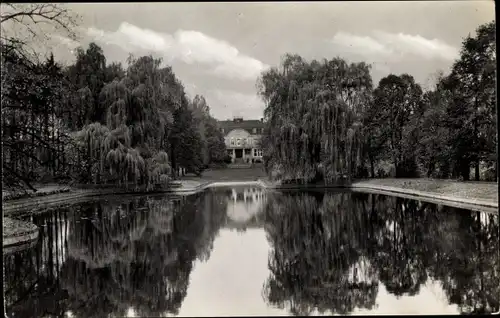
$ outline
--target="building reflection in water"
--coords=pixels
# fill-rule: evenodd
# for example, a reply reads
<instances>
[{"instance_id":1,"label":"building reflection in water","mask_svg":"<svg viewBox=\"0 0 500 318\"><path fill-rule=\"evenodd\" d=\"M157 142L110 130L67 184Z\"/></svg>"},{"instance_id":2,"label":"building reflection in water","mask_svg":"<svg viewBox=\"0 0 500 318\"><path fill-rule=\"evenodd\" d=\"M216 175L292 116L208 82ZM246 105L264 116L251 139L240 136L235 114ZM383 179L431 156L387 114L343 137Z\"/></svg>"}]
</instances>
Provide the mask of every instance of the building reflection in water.
<instances>
[{"instance_id":1,"label":"building reflection in water","mask_svg":"<svg viewBox=\"0 0 500 318\"><path fill-rule=\"evenodd\" d=\"M239 230L243 230L248 226L256 226L263 221L261 214L262 214L266 201L267 197L266 191L258 187L234 187L227 191L228 196L227 211L226 209L227 219L226 227L233 228Z\"/></svg>"}]
</instances>

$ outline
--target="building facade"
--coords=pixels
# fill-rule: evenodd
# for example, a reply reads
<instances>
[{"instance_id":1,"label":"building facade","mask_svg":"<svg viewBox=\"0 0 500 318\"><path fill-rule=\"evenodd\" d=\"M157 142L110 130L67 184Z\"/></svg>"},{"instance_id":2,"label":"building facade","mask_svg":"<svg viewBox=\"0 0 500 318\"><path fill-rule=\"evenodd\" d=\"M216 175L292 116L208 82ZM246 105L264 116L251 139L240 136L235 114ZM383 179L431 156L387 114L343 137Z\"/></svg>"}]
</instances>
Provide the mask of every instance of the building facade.
<instances>
[{"instance_id":1,"label":"building facade","mask_svg":"<svg viewBox=\"0 0 500 318\"><path fill-rule=\"evenodd\" d=\"M229 155L232 159L232 163L257 163L262 162L262 150L260 147L260 139L263 133L264 125L263 120L245 120L241 117L237 117L232 120L219 121L219 126L224 136L226 147Z\"/></svg>"}]
</instances>

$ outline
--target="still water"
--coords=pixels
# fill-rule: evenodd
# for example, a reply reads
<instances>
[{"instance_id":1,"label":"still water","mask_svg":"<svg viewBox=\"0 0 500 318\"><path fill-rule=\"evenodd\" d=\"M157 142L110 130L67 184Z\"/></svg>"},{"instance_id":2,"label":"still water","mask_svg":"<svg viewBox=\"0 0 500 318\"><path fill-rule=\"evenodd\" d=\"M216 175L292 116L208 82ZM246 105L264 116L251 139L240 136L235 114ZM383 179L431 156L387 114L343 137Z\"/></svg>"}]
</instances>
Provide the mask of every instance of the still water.
<instances>
[{"instance_id":1,"label":"still water","mask_svg":"<svg viewBox=\"0 0 500 318\"><path fill-rule=\"evenodd\" d=\"M24 218L40 226L39 242L33 247L5 255L5 302L9 317L203 316L278 315L491 313L499 310L500 281L499 262L499 221L497 215L448 207L388 196L346 192L267 192L258 188L239 187L213 189L186 197L147 196L113 197L55 209Z\"/></svg>"}]
</instances>

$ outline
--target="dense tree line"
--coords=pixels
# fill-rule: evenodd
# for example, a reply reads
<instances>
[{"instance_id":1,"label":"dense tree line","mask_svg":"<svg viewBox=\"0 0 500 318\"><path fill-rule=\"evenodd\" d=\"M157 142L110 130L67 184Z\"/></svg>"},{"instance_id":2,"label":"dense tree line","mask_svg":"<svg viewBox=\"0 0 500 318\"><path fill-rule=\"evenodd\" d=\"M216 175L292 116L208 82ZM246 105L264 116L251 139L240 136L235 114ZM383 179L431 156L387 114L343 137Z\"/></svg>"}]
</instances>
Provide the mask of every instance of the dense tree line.
<instances>
[{"instance_id":1,"label":"dense tree line","mask_svg":"<svg viewBox=\"0 0 500 318\"><path fill-rule=\"evenodd\" d=\"M79 50L76 63L69 68L68 75L75 91L72 114L67 120L76 129L77 151L85 154L83 159L88 163L87 169L81 173L82 177L92 177L92 182L108 181L112 180L125 183L131 181L137 184L149 184L162 183L170 178L171 169L181 166L193 171L200 171L203 166L221 159L225 154L225 147L220 132L212 127L217 124L210 115L208 106L203 98L197 95L192 101L186 96L182 83L178 80L170 67L161 67L161 60L148 56L137 58L129 57L127 70L119 64L106 65L101 49L96 44L91 44L86 52ZM203 156L215 147L210 156Z\"/></svg>"},{"instance_id":2,"label":"dense tree line","mask_svg":"<svg viewBox=\"0 0 500 318\"><path fill-rule=\"evenodd\" d=\"M391 74L381 79L377 86L373 87L369 65L362 63L348 63L340 58L320 61L314 60L309 62L297 55L285 54L281 66L263 72L259 80L259 92L266 104L265 115L267 127L262 141L266 170L276 179L301 179L309 182L320 179L329 182L371 176L462 178L469 181L472 167L475 180L496 180L496 110L495 87L496 63L495 23L491 22L478 28L475 36L469 36L464 39L459 59L453 65L449 75L440 74L434 88L425 92L410 74Z\"/></svg>"},{"instance_id":3,"label":"dense tree line","mask_svg":"<svg viewBox=\"0 0 500 318\"><path fill-rule=\"evenodd\" d=\"M125 67L119 63L108 63L102 49L92 42L87 49L78 48L74 64L64 67L57 63L52 55L43 62L24 54L26 45L11 38L2 39L2 143L3 185L7 187L33 188L31 183L39 181L59 181L67 179L85 183L113 183L149 187L167 184L179 167L198 173L210 163L222 162L226 154L224 140L204 98L197 95L191 100L186 94L183 86L170 67L163 64L162 60L148 56L136 57L130 56ZM4 16L6 20L17 18L13 14ZM18 11L29 16L32 11Z\"/></svg>"}]
</instances>

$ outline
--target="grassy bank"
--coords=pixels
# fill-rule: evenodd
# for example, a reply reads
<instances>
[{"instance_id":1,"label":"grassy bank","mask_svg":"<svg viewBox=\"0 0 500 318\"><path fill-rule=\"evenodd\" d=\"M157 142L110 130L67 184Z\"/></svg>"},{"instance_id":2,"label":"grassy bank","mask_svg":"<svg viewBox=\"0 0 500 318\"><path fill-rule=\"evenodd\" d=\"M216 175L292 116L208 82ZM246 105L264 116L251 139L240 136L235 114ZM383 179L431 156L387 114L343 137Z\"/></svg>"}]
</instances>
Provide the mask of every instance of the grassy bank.
<instances>
[{"instance_id":1,"label":"grassy bank","mask_svg":"<svg viewBox=\"0 0 500 318\"><path fill-rule=\"evenodd\" d=\"M3 220L3 246L6 247L18 245L25 244L34 240L38 237L38 227L34 224L27 222L15 219L4 217Z\"/></svg>"},{"instance_id":2,"label":"grassy bank","mask_svg":"<svg viewBox=\"0 0 500 318\"><path fill-rule=\"evenodd\" d=\"M446 197L447 200L466 201L474 205L476 201L489 202L490 207L498 205L497 183L491 182L462 182L450 180L422 179L368 179L355 181L353 185L358 191L373 190L387 190L411 195L414 190L429 196L433 195ZM130 189L88 186L84 188L78 187L69 188L65 186L50 185L50 186L40 188L36 195L5 200L2 204L6 215L25 208L34 208L40 206L59 204L68 201L84 199L93 196L133 193L146 193ZM175 188L181 191L197 191L202 189L204 185L214 182L232 182L237 181L241 182L263 180L266 187L275 188L274 184L268 180L264 172L260 167L250 169L216 169L205 171L201 177L190 175L183 177L174 183L179 183ZM285 188L300 189L307 188L302 185L290 184ZM306 186L321 189L321 185L315 186Z\"/></svg>"},{"instance_id":3,"label":"grassy bank","mask_svg":"<svg viewBox=\"0 0 500 318\"><path fill-rule=\"evenodd\" d=\"M356 181L355 184L361 184L363 185L389 187L407 190L419 191L432 194L457 198L473 200L489 201L498 203L498 184L495 182L466 182L450 180L430 179L394 179L369 179Z\"/></svg>"},{"instance_id":4,"label":"grassy bank","mask_svg":"<svg viewBox=\"0 0 500 318\"><path fill-rule=\"evenodd\" d=\"M5 201L15 200L29 198L33 198L45 196L50 195L65 193L69 193L71 190L71 188L67 186L43 186L43 184L37 192L30 190L23 192L18 192L10 193L3 190L2 196L2 200Z\"/></svg>"},{"instance_id":5,"label":"grassy bank","mask_svg":"<svg viewBox=\"0 0 500 318\"><path fill-rule=\"evenodd\" d=\"M241 181L258 181L256 180L267 178L267 176L264 171L262 167L253 167L255 168L241 169L232 169L228 168L224 169L212 169L204 171L201 177L198 177L193 175L189 175L179 178L182 180L189 180L202 182Z\"/></svg>"},{"instance_id":6,"label":"grassy bank","mask_svg":"<svg viewBox=\"0 0 500 318\"><path fill-rule=\"evenodd\" d=\"M491 209L498 205L498 184L494 182L462 182L450 180L422 179L369 179L355 181L352 187L361 192L388 191L387 195L391 195L390 191L407 194L410 198L420 200L419 195L414 196L414 192L418 191L421 197L443 196L446 200L466 203L463 208L474 208L474 204L480 201L488 203ZM69 188L65 186L52 185L45 187L41 187L37 193L42 193L35 197L16 198L3 202L4 214L9 215L26 209L45 208L71 202L75 202L83 200L90 200L95 196L123 194L131 192L123 189L103 187L97 188L90 186L85 189L79 188ZM215 169L207 171L200 177L190 175L183 177L178 181L185 190L197 191L204 188L204 186L214 182L253 181L262 180L267 187L273 188L273 183L269 182L263 170L258 168L250 169ZM4 235L16 235L23 232L26 225L20 225L18 230L16 224L9 219L6 224L4 217ZM287 185L293 188L300 189L305 187L300 185ZM421 200L432 200L423 198Z\"/></svg>"}]
</instances>

